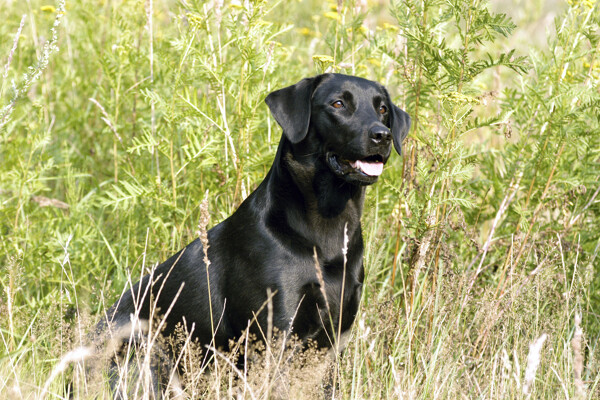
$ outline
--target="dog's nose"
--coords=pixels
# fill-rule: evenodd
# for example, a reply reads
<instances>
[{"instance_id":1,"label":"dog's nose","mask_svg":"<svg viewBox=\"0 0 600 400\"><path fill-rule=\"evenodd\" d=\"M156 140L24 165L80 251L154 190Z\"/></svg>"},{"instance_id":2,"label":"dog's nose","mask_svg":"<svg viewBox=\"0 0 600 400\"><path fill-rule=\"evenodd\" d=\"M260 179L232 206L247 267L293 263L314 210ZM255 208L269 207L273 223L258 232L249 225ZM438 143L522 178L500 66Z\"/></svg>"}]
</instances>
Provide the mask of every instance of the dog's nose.
<instances>
[{"instance_id":1,"label":"dog's nose","mask_svg":"<svg viewBox=\"0 0 600 400\"><path fill-rule=\"evenodd\" d=\"M375 126L369 129L369 137L373 142L378 143L389 141L391 140L391 133L389 129L387 127L383 126Z\"/></svg>"}]
</instances>

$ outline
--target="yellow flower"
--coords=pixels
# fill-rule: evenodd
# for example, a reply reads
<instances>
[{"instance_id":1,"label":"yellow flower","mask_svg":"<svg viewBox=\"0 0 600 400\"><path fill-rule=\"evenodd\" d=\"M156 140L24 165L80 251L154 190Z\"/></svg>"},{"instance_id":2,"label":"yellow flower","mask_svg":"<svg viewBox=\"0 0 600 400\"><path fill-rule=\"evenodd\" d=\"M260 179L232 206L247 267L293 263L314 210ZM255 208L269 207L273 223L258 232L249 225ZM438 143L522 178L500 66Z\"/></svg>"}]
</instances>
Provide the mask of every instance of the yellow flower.
<instances>
[{"instance_id":1,"label":"yellow flower","mask_svg":"<svg viewBox=\"0 0 600 400\"><path fill-rule=\"evenodd\" d=\"M379 67L381 66L381 62L380 59L374 58L368 58L367 61L372 65L377 66L375 67Z\"/></svg>"},{"instance_id":2,"label":"yellow flower","mask_svg":"<svg viewBox=\"0 0 600 400\"><path fill-rule=\"evenodd\" d=\"M327 18L335 20L339 22L341 21L341 19L340 15L336 12L327 12L323 15Z\"/></svg>"},{"instance_id":3,"label":"yellow flower","mask_svg":"<svg viewBox=\"0 0 600 400\"><path fill-rule=\"evenodd\" d=\"M56 11L55 7L51 5L45 5L40 8L42 12L55 13Z\"/></svg>"},{"instance_id":4,"label":"yellow flower","mask_svg":"<svg viewBox=\"0 0 600 400\"><path fill-rule=\"evenodd\" d=\"M326 63L333 63L334 61L333 57L325 55L315 55L312 57L314 61L316 61Z\"/></svg>"},{"instance_id":5,"label":"yellow flower","mask_svg":"<svg viewBox=\"0 0 600 400\"><path fill-rule=\"evenodd\" d=\"M325 55L314 55L312 58L315 65L319 71L324 72L330 67L334 65L334 61L333 57Z\"/></svg>"},{"instance_id":6,"label":"yellow flower","mask_svg":"<svg viewBox=\"0 0 600 400\"><path fill-rule=\"evenodd\" d=\"M390 31L396 32L400 29L396 26L388 23L384 23L383 26L384 29Z\"/></svg>"},{"instance_id":7,"label":"yellow flower","mask_svg":"<svg viewBox=\"0 0 600 400\"><path fill-rule=\"evenodd\" d=\"M583 5L585 8L590 9L593 7L594 7L595 1L596 0L567 0L567 3L571 6L578 6Z\"/></svg>"},{"instance_id":8,"label":"yellow flower","mask_svg":"<svg viewBox=\"0 0 600 400\"><path fill-rule=\"evenodd\" d=\"M310 36L311 34L311 30L309 28L303 27L305 28L300 28L296 31L302 35L306 36Z\"/></svg>"},{"instance_id":9,"label":"yellow flower","mask_svg":"<svg viewBox=\"0 0 600 400\"><path fill-rule=\"evenodd\" d=\"M361 25L361 26L355 29L351 28L347 28L346 32L349 35L354 32L362 34L366 36L368 35L368 28L367 28L363 25Z\"/></svg>"},{"instance_id":10,"label":"yellow flower","mask_svg":"<svg viewBox=\"0 0 600 400\"><path fill-rule=\"evenodd\" d=\"M363 64L358 64L360 65L356 66L356 69L354 74L357 76L368 76L369 72L369 70L367 66Z\"/></svg>"},{"instance_id":11,"label":"yellow flower","mask_svg":"<svg viewBox=\"0 0 600 400\"><path fill-rule=\"evenodd\" d=\"M244 7L239 0L233 0L229 5L230 8L239 10L244 9Z\"/></svg>"},{"instance_id":12,"label":"yellow flower","mask_svg":"<svg viewBox=\"0 0 600 400\"><path fill-rule=\"evenodd\" d=\"M190 24L194 26L199 28L203 26L204 26L205 21L204 20L202 17L196 14L189 13L187 16L187 19Z\"/></svg>"},{"instance_id":13,"label":"yellow flower","mask_svg":"<svg viewBox=\"0 0 600 400\"><path fill-rule=\"evenodd\" d=\"M455 103L464 104L479 104L480 100L472 96L466 95L462 93L456 92L451 92L449 93L440 95L439 97L442 101L447 100Z\"/></svg>"}]
</instances>

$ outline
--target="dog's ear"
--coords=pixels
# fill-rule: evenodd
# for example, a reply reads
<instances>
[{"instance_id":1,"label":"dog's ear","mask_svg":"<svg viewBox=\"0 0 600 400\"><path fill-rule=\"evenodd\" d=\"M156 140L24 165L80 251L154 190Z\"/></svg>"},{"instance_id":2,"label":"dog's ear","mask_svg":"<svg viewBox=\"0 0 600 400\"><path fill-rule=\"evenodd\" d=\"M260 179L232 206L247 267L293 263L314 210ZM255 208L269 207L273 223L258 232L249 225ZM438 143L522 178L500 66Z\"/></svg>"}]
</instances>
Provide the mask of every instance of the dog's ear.
<instances>
[{"instance_id":1,"label":"dog's ear","mask_svg":"<svg viewBox=\"0 0 600 400\"><path fill-rule=\"evenodd\" d=\"M307 136L311 114L311 100L315 83L315 78L305 78L296 84L273 92L266 97L265 101L278 124L282 127L283 132L290 141L294 144L299 143Z\"/></svg>"},{"instance_id":2,"label":"dog's ear","mask_svg":"<svg viewBox=\"0 0 600 400\"><path fill-rule=\"evenodd\" d=\"M410 116L406 112L402 110L398 107L392 104L392 110L391 115L390 128L392 133L393 141L394 146L398 154L402 155L402 148L401 144L408 134L410 129L411 121Z\"/></svg>"}]
</instances>

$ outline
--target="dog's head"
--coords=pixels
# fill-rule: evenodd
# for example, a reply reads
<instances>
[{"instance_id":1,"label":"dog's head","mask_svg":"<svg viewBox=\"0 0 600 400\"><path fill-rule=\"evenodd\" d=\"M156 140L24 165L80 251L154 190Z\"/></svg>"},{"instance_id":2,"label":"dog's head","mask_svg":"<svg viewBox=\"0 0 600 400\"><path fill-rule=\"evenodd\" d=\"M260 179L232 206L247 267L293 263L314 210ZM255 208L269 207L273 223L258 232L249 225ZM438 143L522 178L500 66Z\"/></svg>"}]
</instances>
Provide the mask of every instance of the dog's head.
<instances>
[{"instance_id":1,"label":"dog's head","mask_svg":"<svg viewBox=\"0 0 600 400\"><path fill-rule=\"evenodd\" d=\"M362 185L375 183L391 153L392 142L397 152L401 154L401 143L409 132L410 120L408 114L393 104L386 89L378 83L361 78L339 74L324 74L311 78L307 78L292 86L270 93L265 100L276 120L283 129L284 137L293 144L299 144L306 140L317 140L320 145L318 150L324 161L333 173L348 182Z\"/></svg>"}]
</instances>

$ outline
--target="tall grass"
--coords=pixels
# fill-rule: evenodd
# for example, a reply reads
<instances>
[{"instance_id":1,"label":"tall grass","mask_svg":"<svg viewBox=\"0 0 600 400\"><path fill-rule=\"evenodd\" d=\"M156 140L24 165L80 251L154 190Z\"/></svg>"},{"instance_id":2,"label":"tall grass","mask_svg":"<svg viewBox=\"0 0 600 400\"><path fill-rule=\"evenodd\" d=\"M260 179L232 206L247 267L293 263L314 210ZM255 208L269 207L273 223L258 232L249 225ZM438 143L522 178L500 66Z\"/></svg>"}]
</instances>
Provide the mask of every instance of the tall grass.
<instances>
[{"instance_id":1,"label":"tall grass","mask_svg":"<svg viewBox=\"0 0 600 400\"><path fill-rule=\"evenodd\" d=\"M331 389L335 398L599 398L600 365L598 358L600 288L599 267L600 121L598 117L600 68L600 12L595 2L574 0L544 8L543 1L526 4L459 0L409 0L382 2L183 1L176 4L164 1L57 2L7 2L0 32L0 283L0 398L64 398L70 390L76 398L109 397L103 372L86 381L84 365L93 361L84 337L99 316L133 281L197 236L201 200L208 199L202 224L211 226L227 217L264 177L271 163L281 132L262 101L269 92L326 70L374 78L390 89L397 104L410 113L414 123L402 156L392 158L379 182L368 190L364 217L366 281L361 306L346 353L333 365L317 350L300 355L276 333L265 349L252 348L244 337L236 354L217 354L209 369L200 349L181 331L183 375L173 397L312 398ZM236 368L235 357L249 357L248 371ZM323 375L334 376L334 388L323 388ZM493 10L505 6L514 18ZM139 396L147 395L149 386L141 385ZM554 22L543 27L551 10Z\"/></svg>"}]
</instances>

